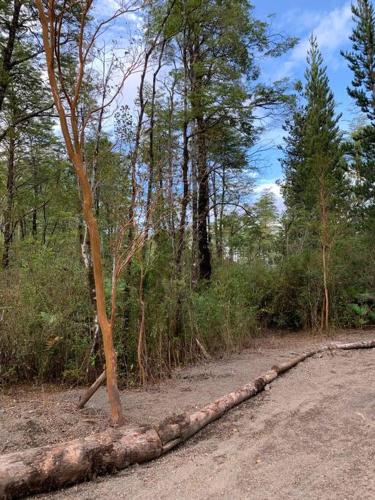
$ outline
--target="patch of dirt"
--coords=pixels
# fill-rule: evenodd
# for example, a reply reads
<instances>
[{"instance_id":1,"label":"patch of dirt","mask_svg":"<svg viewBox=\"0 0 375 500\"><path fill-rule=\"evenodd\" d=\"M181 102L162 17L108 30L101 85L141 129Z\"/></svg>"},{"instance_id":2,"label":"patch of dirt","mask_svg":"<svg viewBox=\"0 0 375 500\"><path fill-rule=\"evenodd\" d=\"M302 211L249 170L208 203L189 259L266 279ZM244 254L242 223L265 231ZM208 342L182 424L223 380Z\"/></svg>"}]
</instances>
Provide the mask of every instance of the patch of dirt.
<instances>
[{"instance_id":1,"label":"patch of dirt","mask_svg":"<svg viewBox=\"0 0 375 500\"><path fill-rule=\"evenodd\" d=\"M375 499L375 352L371 351L342 351L311 358L272 383L271 388L228 413L225 417L205 429L182 447L154 462L126 470L114 477L109 477L39 498L57 498L98 499L102 498L161 499L197 499L236 498L268 499L276 496L283 499ZM255 340L249 349L224 359L176 371L171 379L156 386L123 392L123 405L129 424L154 423L172 414L195 409L252 380L275 364L311 347L330 340L303 335L274 336ZM85 410L78 412L75 407L80 391L43 391L39 388L32 390L16 390L0 396L0 447L6 445L4 452L71 439L105 428L107 403L104 389L99 390ZM373 339L375 332L342 332L335 335L334 340L350 341Z\"/></svg>"}]
</instances>

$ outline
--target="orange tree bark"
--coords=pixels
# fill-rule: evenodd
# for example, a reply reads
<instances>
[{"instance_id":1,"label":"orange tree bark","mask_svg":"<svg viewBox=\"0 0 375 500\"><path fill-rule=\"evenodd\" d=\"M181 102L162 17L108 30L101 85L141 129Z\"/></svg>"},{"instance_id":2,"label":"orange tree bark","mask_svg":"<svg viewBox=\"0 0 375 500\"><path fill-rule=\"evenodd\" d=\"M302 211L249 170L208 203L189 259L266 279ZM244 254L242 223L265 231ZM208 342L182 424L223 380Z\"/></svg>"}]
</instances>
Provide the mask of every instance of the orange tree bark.
<instances>
[{"instance_id":1,"label":"orange tree bark","mask_svg":"<svg viewBox=\"0 0 375 500\"><path fill-rule=\"evenodd\" d=\"M58 114L68 156L74 167L79 183L82 195L82 205L83 215L88 228L91 246L98 319L102 334L106 367L107 390L111 409L111 420L113 425L120 425L124 421L117 382L116 355L113 343L113 320L108 317L106 310L100 238L98 226L94 213L92 190L83 159L83 139L79 131L77 105L84 74L84 60L80 61L75 90L75 95L68 99L69 105L69 113L66 112L60 93L61 71L56 73L56 68L60 63L56 54L56 47L59 43L59 35L56 31L56 21L53 2L48 2L46 11L41 0L36 0L36 4L42 29L43 43L46 57L48 76L54 101ZM83 32L85 24L85 19L82 23L82 29L77 43L83 48L84 44L83 37ZM87 1L86 15L89 9L90 2Z\"/></svg>"}]
</instances>

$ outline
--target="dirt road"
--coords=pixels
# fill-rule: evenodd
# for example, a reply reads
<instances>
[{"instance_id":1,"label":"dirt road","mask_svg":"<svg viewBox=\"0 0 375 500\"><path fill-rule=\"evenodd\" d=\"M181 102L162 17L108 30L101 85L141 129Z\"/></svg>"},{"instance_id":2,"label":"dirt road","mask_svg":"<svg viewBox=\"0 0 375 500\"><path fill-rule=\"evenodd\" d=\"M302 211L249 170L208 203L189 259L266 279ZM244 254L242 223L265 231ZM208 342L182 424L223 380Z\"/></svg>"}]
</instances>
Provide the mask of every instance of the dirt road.
<instances>
[{"instance_id":1,"label":"dirt road","mask_svg":"<svg viewBox=\"0 0 375 500\"><path fill-rule=\"evenodd\" d=\"M40 495L38 499L145 499L262 499L359 499L375 499L375 351L342 352L311 358L273 383L269 390L232 411L219 421L210 426L185 445L156 461L126 470L113 477L107 477L50 495ZM210 387L215 397L215 376L220 394L226 382L226 375L244 365L246 358L251 371L252 354L244 352L235 359L211 365L211 376L204 380L205 370L201 367L183 371L179 391L185 383L188 400L197 400L201 382ZM266 349L261 359L272 357L271 350ZM167 400L171 394L158 394L159 399ZM176 403L173 399L169 399L172 411Z\"/></svg>"}]
</instances>

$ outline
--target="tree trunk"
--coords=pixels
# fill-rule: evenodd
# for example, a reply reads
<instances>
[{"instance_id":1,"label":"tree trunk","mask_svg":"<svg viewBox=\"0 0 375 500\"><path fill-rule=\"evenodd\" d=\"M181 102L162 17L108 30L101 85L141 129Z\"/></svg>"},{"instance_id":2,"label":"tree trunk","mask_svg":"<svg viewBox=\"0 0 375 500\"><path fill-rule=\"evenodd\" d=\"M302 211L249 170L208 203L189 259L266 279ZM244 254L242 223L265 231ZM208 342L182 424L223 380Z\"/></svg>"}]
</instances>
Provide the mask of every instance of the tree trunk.
<instances>
[{"instance_id":1,"label":"tree trunk","mask_svg":"<svg viewBox=\"0 0 375 500\"><path fill-rule=\"evenodd\" d=\"M213 206L213 210L214 220L213 225L214 229L214 233L216 252L216 256L219 261L222 259L222 254L220 246L219 235L219 229L218 222L219 224L218 211L217 192L216 173L215 168L212 173L212 186Z\"/></svg>"},{"instance_id":2,"label":"tree trunk","mask_svg":"<svg viewBox=\"0 0 375 500\"><path fill-rule=\"evenodd\" d=\"M221 193L221 197L219 217L219 229L218 233L219 237L219 258L222 260L224 253L223 244L224 246L223 239L224 239L223 234L224 213L225 201L226 178L225 166L223 164L222 169L222 177L221 182L222 186Z\"/></svg>"},{"instance_id":3,"label":"tree trunk","mask_svg":"<svg viewBox=\"0 0 375 500\"><path fill-rule=\"evenodd\" d=\"M89 380L92 376L91 369L91 358L95 356L95 367L94 365L95 376L97 376L96 369L103 369L103 363L100 354L100 326L98 321L95 286L95 280L92 260L91 253L90 240L87 226L84 224L84 232L81 236L81 241L80 241L82 261L86 270L89 295L90 302L92 311L90 321L90 328L91 346L88 355L86 373Z\"/></svg>"},{"instance_id":4,"label":"tree trunk","mask_svg":"<svg viewBox=\"0 0 375 500\"><path fill-rule=\"evenodd\" d=\"M22 0L13 0L13 9L12 18L8 26L8 37L1 54L2 66L0 72L0 112L2 109L5 97L10 81L10 72L12 68L12 59L16 41L17 33L19 29L20 12L22 7Z\"/></svg>"},{"instance_id":5,"label":"tree trunk","mask_svg":"<svg viewBox=\"0 0 375 500\"><path fill-rule=\"evenodd\" d=\"M191 269L192 277L192 284L195 288L198 278L198 244L197 246L198 238L197 236L198 232L198 192L197 175L196 152L196 138L194 138L193 145L193 151L191 163L191 178L192 215L192 271Z\"/></svg>"},{"instance_id":6,"label":"tree trunk","mask_svg":"<svg viewBox=\"0 0 375 500\"><path fill-rule=\"evenodd\" d=\"M47 213L47 203L43 204L43 226L42 239L43 245L46 245L47 237L48 222Z\"/></svg>"},{"instance_id":7,"label":"tree trunk","mask_svg":"<svg viewBox=\"0 0 375 500\"><path fill-rule=\"evenodd\" d=\"M146 104L144 97L144 91L145 81L148 69L148 63L154 49L154 45L151 45L145 55L138 93L139 103L139 111L135 135L134 145L130 161L130 171L132 190L131 199L129 209L129 220L130 222L128 234L129 246L134 236L134 222L136 201L138 188L137 181L137 165L142 132L143 122ZM129 331L130 317L130 309L128 299L130 290L128 284L131 278L131 261L127 268L127 277L125 287L125 305L123 317L125 333Z\"/></svg>"},{"instance_id":8,"label":"tree trunk","mask_svg":"<svg viewBox=\"0 0 375 500\"><path fill-rule=\"evenodd\" d=\"M139 463L156 458L162 454L162 445L156 430L145 427L137 429L109 429L104 432L58 445L32 449L0 457L0 499L17 498L35 493L59 488L95 477L96 475L111 472L125 468L132 464Z\"/></svg>"},{"instance_id":9,"label":"tree trunk","mask_svg":"<svg viewBox=\"0 0 375 500\"><path fill-rule=\"evenodd\" d=\"M139 290L140 316L139 314L139 326L137 348L137 360L140 378L141 385L145 384L147 380L147 348L145 330L145 307L144 286L144 282L145 278L144 274L143 263L141 263L141 272Z\"/></svg>"},{"instance_id":10,"label":"tree trunk","mask_svg":"<svg viewBox=\"0 0 375 500\"><path fill-rule=\"evenodd\" d=\"M38 226L37 215L38 193L38 186L37 169L35 157L31 159L32 164L33 184L33 194L34 198L33 202L34 206L32 210L32 235L35 240L37 239Z\"/></svg>"},{"instance_id":11,"label":"tree trunk","mask_svg":"<svg viewBox=\"0 0 375 500\"><path fill-rule=\"evenodd\" d=\"M106 309L104 286L100 239L99 231L97 221L93 213L93 198L90 184L83 164L80 155L75 154L73 159L82 192L83 200L83 212L89 234L95 284L97 311L99 324L102 332L106 366L106 371L107 389L111 410L111 420L114 425L120 425L124 420L122 412L120 397L117 382L117 372L116 355L113 343L113 325L114 317L110 321L107 316Z\"/></svg>"},{"instance_id":12,"label":"tree trunk","mask_svg":"<svg viewBox=\"0 0 375 500\"><path fill-rule=\"evenodd\" d=\"M168 205L167 230L171 238L175 260L177 252L175 244L176 242L176 230L175 209L174 202L175 204L174 187L174 162L175 158L174 141L174 129L175 107L175 88L177 84L177 76L173 80L170 91L168 119L168 148L167 155L168 159L167 164L168 164L167 179L166 185L167 187L166 197ZM161 172L162 168L160 168Z\"/></svg>"},{"instance_id":13,"label":"tree trunk","mask_svg":"<svg viewBox=\"0 0 375 500\"><path fill-rule=\"evenodd\" d=\"M2 268L5 269L9 267L10 261L10 251L13 238L13 212L15 192L15 144L14 129L11 129L9 135L8 158L7 167L7 197L6 208L4 214L4 245L2 259Z\"/></svg>"},{"instance_id":14,"label":"tree trunk","mask_svg":"<svg viewBox=\"0 0 375 500\"><path fill-rule=\"evenodd\" d=\"M184 32L183 61L184 67L184 111L183 116L184 116L182 129L183 145L182 172L183 188L183 192L181 204L181 210L178 237L176 259L176 269L177 275L180 279L183 253L185 244L185 233L186 227L187 209L189 201L189 146L188 129L189 125L188 110L188 94L187 79L188 77L186 37L186 28Z\"/></svg>"},{"instance_id":15,"label":"tree trunk","mask_svg":"<svg viewBox=\"0 0 375 500\"><path fill-rule=\"evenodd\" d=\"M329 270L329 236L328 219L327 196L325 186L324 179L323 176L320 180L320 189L319 193L320 199L321 221L321 237L322 259L323 285L323 297L321 317L321 330L326 332L329 328L330 303L329 294L328 280Z\"/></svg>"},{"instance_id":16,"label":"tree trunk","mask_svg":"<svg viewBox=\"0 0 375 500\"><path fill-rule=\"evenodd\" d=\"M210 280L211 276L211 257L208 236L207 218L209 209L209 178L207 168L207 156L204 120L202 117L197 117L197 160L198 194L197 221L197 226L199 277L199 281Z\"/></svg>"},{"instance_id":17,"label":"tree trunk","mask_svg":"<svg viewBox=\"0 0 375 500\"><path fill-rule=\"evenodd\" d=\"M181 210L178 234L176 257L176 276L179 281L181 278L183 253L184 255L187 211L189 200L189 149L188 126L189 127L187 109L187 77L185 73L184 104L183 138L183 152L182 167L183 193L181 203ZM175 311L172 329L174 338L181 340L182 324L182 301L181 290L177 289L177 298L175 306ZM186 65L186 48L184 48L184 54L183 58ZM179 345L180 350L183 346L180 340Z\"/></svg>"}]
</instances>

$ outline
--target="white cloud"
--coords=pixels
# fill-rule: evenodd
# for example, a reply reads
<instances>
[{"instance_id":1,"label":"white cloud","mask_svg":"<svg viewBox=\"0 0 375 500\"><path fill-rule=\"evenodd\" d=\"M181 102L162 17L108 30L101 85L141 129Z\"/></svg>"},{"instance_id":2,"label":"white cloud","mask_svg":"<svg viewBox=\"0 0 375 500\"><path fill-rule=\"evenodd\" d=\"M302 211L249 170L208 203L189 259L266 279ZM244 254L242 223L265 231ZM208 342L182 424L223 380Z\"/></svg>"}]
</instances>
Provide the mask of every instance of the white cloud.
<instances>
[{"instance_id":1,"label":"white cloud","mask_svg":"<svg viewBox=\"0 0 375 500\"><path fill-rule=\"evenodd\" d=\"M282 24L282 28L289 30L292 25L295 33L301 35L317 26L321 19L321 13L316 11L308 10L300 7L298 8L289 9L281 18Z\"/></svg>"},{"instance_id":2,"label":"white cloud","mask_svg":"<svg viewBox=\"0 0 375 500\"><path fill-rule=\"evenodd\" d=\"M292 51L288 60L283 65L278 74L278 78L289 76L295 67L306 60L306 56L309 45L310 34L314 33L317 38L320 47L325 57L326 62L334 63L338 54L338 50L349 37L351 29L351 6L350 2L346 2L343 6L326 13L321 13L317 24L311 26L309 35L305 36Z\"/></svg>"},{"instance_id":3,"label":"white cloud","mask_svg":"<svg viewBox=\"0 0 375 500\"><path fill-rule=\"evenodd\" d=\"M275 182L277 181L266 181L262 180L254 189L255 194L261 194L265 191L269 191L277 197L281 197L281 191L280 186Z\"/></svg>"},{"instance_id":4,"label":"white cloud","mask_svg":"<svg viewBox=\"0 0 375 500\"><path fill-rule=\"evenodd\" d=\"M112 29L111 32L116 36L120 26L131 25L140 29L141 23L141 12L135 0L127 3L122 0L97 0L93 6L93 12L97 20L107 19L122 9L122 14L116 19L117 23L117 27Z\"/></svg>"},{"instance_id":5,"label":"white cloud","mask_svg":"<svg viewBox=\"0 0 375 500\"><path fill-rule=\"evenodd\" d=\"M276 180L263 180L265 179L259 181L259 184L255 186L254 191L256 198L258 198L267 191L273 194L275 198L276 206L279 212L282 212L285 208L280 186L276 182Z\"/></svg>"}]
</instances>

